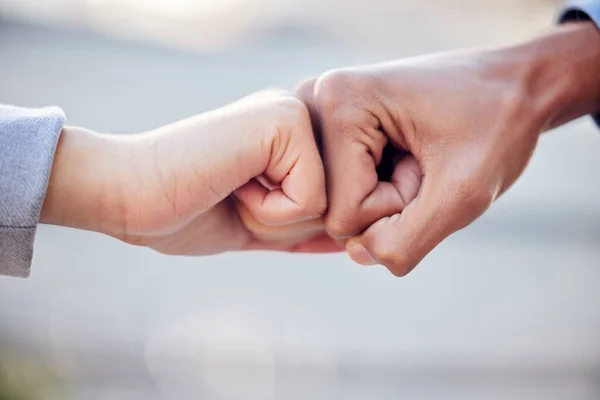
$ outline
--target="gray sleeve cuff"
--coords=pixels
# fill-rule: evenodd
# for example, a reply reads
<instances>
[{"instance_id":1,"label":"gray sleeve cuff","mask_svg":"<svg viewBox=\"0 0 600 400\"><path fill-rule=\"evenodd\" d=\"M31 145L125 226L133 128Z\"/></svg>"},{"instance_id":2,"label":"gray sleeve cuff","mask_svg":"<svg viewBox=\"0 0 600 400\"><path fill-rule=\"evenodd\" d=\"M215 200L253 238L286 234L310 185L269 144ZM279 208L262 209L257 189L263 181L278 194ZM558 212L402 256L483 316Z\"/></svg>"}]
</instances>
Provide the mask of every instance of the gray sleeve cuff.
<instances>
[{"instance_id":1,"label":"gray sleeve cuff","mask_svg":"<svg viewBox=\"0 0 600 400\"><path fill-rule=\"evenodd\" d=\"M564 23L578 21L593 21L596 25L600 27L600 0L574 0L566 3L559 12L558 21L560 23ZM591 115L598 127L600 127L600 114ZM600 66L598 66L599 70Z\"/></svg>"},{"instance_id":2,"label":"gray sleeve cuff","mask_svg":"<svg viewBox=\"0 0 600 400\"><path fill-rule=\"evenodd\" d=\"M47 188L57 143L65 118L63 111L57 108L29 109L0 105L0 275L27 277L30 272L35 234Z\"/></svg>"}]
</instances>

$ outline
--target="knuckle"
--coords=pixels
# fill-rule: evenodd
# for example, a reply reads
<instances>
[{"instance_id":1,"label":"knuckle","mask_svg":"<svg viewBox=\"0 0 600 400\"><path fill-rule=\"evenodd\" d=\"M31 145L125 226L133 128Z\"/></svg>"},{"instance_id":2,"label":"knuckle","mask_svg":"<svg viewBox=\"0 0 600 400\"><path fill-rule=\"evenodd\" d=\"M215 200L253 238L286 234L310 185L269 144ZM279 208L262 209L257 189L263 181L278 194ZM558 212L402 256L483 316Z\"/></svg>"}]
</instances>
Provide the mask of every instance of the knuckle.
<instances>
[{"instance_id":1,"label":"knuckle","mask_svg":"<svg viewBox=\"0 0 600 400\"><path fill-rule=\"evenodd\" d=\"M377 99L373 95L375 80L373 76L362 71L350 69L328 71L318 79L315 85L313 105L318 112L321 118L330 128L335 127L336 134L353 137L356 133L357 126L363 126L366 120L368 122Z\"/></svg>"},{"instance_id":2,"label":"knuckle","mask_svg":"<svg viewBox=\"0 0 600 400\"><path fill-rule=\"evenodd\" d=\"M270 121L274 122L273 126L285 129L305 120L310 122L308 110L305 104L293 93L285 90L277 89L267 89L249 96L247 101L257 107L255 113L257 118L261 117Z\"/></svg>"},{"instance_id":3,"label":"knuckle","mask_svg":"<svg viewBox=\"0 0 600 400\"><path fill-rule=\"evenodd\" d=\"M283 155L287 150L287 148L295 135L312 134L310 118L307 108L300 100L294 97L281 98L275 103L275 107L271 111L270 117L275 123L271 125L273 128L266 131L270 133L265 136L268 145L271 149L272 153L276 150L281 150L278 154Z\"/></svg>"},{"instance_id":4,"label":"knuckle","mask_svg":"<svg viewBox=\"0 0 600 400\"><path fill-rule=\"evenodd\" d=\"M308 124L310 123L310 117L306 105L299 99L292 95L280 97L277 101L277 108L279 121L285 124L299 125Z\"/></svg>"},{"instance_id":5,"label":"knuckle","mask_svg":"<svg viewBox=\"0 0 600 400\"><path fill-rule=\"evenodd\" d=\"M387 266L388 270L396 277L401 278L406 276L412 270L404 267L392 266Z\"/></svg>"},{"instance_id":6,"label":"knuckle","mask_svg":"<svg viewBox=\"0 0 600 400\"><path fill-rule=\"evenodd\" d=\"M396 251L389 246L375 245L373 247L373 256L383 265L395 271L399 270L401 268L398 268L399 264L398 255Z\"/></svg>"},{"instance_id":7,"label":"knuckle","mask_svg":"<svg viewBox=\"0 0 600 400\"><path fill-rule=\"evenodd\" d=\"M278 98L278 103L282 108L291 110L292 112L297 113L302 112L306 110L304 103L297 97L293 94L289 92L285 92Z\"/></svg>"},{"instance_id":8,"label":"knuckle","mask_svg":"<svg viewBox=\"0 0 600 400\"><path fill-rule=\"evenodd\" d=\"M255 93L247 97L256 104L261 104L264 110L275 110L279 112L287 111L294 112L299 112L306 107L304 104L296 94L288 90L276 88L270 88Z\"/></svg>"},{"instance_id":9,"label":"knuckle","mask_svg":"<svg viewBox=\"0 0 600 400\"><path fill-rule=\"evenodd\" d=\"M354 78L352 72L344 70L334 70L326 73L320 77L316 84L315 93L317 97L317 104L319 108L325 111L330 111L339 108L344 102L344 93L345 93L352 88Z\"/></svg>"},{"instance_id":10,"label":"knuckle","mask_svg":"<svg viewBox=\"0 0 600 400\"><path fill-rule=\"evenodd\" d=\"M398 262L395 264L388 266L388 270L396 277L404 277L414 270L414 269L419 263L411 258L404 257L400 262Z\"/></svg>"},{"instance_id":11,"label":"knuckle","mask_svg":"<svg viewBox=\"0 0 600 400\"><path fill-rule=\"evenodd\" d=\"M316 81L316 78L312 78L306 80L302 82L298 85L297 86L295 90L296 94L302 99L308 99L312 98Z\"/></svg>"},{"instance_id":12,"label":"knuckle","mask_svg":"<svg viewBox=\"0 0 600 400\"><path fill-rule=\"evenodd\" d=\"M392 273L395 277L405 277L413 268L416 263L410 255L400 251L392 246L379 246L375 245L373 248L373 256Z\"/></svg>"}]
</instances>

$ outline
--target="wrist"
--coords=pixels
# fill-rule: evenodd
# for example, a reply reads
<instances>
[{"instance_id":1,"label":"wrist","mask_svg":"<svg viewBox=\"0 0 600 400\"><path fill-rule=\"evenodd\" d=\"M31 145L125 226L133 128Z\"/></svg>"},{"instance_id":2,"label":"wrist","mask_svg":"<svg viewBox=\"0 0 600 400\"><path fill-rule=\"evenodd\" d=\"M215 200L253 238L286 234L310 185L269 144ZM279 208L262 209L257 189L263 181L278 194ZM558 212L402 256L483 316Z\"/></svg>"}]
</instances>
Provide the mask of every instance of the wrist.
<instances>
[{"instance_id":1,"label":"wrist","mask_svg":"<svg viewBox=\"0 0 600 400\"><path fill-rule=\"evenodd\" d=\"M64 226L112 234L119 231L126 224L131 188L126 185L127 175L131 173L126 164L131 156L128 139L111 135L103 135L79 128L64 127L56 151L49 183L40 218L41 223Z\"/></svg>"},{"instance_id":2,"label":"wrist","mask_svg":"<svg viewBox=\"0 0 600 400\"><path fill-rule=\"evenodd\" d=\"M600 33L595 25L590 22L563 25L545 35L518 46L500 50L501 59L509 60L512 78L519 86L524 97L533 111L532 116L539 125L541 131L554 128L584 115L600 112L600 76L597 72L600 62Z\"/></svg>"}]
</instances>

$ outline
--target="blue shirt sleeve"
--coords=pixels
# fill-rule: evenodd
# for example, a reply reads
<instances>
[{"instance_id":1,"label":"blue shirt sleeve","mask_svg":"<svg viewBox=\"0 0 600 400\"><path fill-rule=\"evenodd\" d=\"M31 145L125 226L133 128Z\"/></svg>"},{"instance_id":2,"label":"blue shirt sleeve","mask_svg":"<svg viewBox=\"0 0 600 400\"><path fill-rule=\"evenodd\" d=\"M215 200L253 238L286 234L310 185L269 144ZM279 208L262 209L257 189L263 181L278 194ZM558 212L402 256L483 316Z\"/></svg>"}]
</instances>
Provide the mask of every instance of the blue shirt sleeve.
<instances>
[{"instance_id":1,"label":"blue shirt sleeve","mask_svg":"<svg viewBox=\"0 0 600 400\"><path fill-rule=\"evenodd\" d=\"M572 21L578 21L591 20L600 26L600 0L573 0L566 3L562 8L559 14L559 22L562 23Z\"/></svg>"},{"instance_id":2,"label":"blue shirt sleeve","mask_svg":"<svg viewBox=\"0 0 600 400\"><path fill-rule=\"evenodd\" d=\"M559 23L563 23L577 21L593 21L596 25L600 27L600 0L572 0L565 4L560 11L558 21ZM597 125L600 127L600 114L592 116ZM600 74L600 66L598 66L599 72Z\"/></svg>"},{"instance_id":3,"label":"blue shirt sleeve","mask_svg":"<svg viewBox=\"0 0 600 400\"><path fill-rule=\"evenodd\" d=\"M64 120L64 113L58 108L30 109L0 105L0 275L24 277L29 276L35 234L51 171L57 144Z\"/></svg>"}]
</instances>

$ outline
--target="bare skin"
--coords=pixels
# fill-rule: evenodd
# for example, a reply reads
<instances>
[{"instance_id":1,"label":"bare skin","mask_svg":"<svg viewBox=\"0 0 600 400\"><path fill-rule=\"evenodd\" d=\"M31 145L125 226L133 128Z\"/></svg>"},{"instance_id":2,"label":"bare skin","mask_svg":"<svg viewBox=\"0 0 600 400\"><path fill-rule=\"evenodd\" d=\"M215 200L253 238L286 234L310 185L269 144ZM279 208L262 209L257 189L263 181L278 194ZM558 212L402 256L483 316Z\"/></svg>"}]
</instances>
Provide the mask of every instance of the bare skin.
<instances>
[{"instance_id":1,"label":"bare skin","mask_svg":"<svg viewBox=\"0 0 600 400\"><path fill-rule=\"evenodd\" d=\"M322 136L324 161L327 179L329 208L326 218L326 229L331 236L345 243L350 256L363 265L382 264L398 277L407 274L435 247L448 236L470 224L487 210L493 202L515 182L527 165L542 132L586 114L600 112L600 34L593 23L583 22L561 26L538 38L516 46L498 49L447 53L382 64L331 71L300 86L298 93L309 106L314 124ZM378 168L384 163L390 163L390 147L392 160L390 176L382 180Z\"/></svg>"},{"instance_id":2,"label":"bare skin","mask_svg":"<svg viewBox=\"0 0 600 400\"><path fill-rule=\"evenodd\" d=\"M162 253L184 255L205 255L237 250L269 250L315 252L341 251L339 247L325 234L322 216L327 208L324 172L305 105L292 94L278 91L269 91L255 94L226 107L148 132L135 135L104 135L77 128L66 128L62 131L40 222L102 232L132 244L150 247Z\"/></svg>"}]
</instances>

